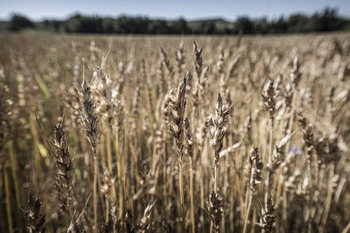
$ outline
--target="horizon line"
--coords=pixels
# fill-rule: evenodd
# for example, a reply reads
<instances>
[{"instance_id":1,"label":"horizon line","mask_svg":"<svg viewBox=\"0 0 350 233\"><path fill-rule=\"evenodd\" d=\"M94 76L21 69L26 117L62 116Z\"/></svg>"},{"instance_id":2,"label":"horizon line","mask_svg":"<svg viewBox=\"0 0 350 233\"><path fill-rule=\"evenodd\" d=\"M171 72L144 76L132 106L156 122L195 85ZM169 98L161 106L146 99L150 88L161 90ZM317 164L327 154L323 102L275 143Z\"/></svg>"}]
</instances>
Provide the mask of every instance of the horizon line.
<instances>
[{"instance_id":1,"label":"horizon line","mask_svg":"<svg viewBox=\"0 0 350 233\"><path fill-rule=\"evenodd\" d=\"M234 19L219 15L215 16L190 17L187 17L180 15L176 17L152 16L145 14L139 13L141 14L136 14L122 13L114 15L109 14L93 13L85 13L78 10L74 11L63 16L43 16L39 18L36 18L29 16L25 13L18 11L14 11L8 14L8 16L0 16L0 21L10 21L12 15L16 14L21 15L29 19L34 22L41 22L45 20L66 20L76 15L81 15L87 17L111 18L115 19L123 17L136 18L147 18L153 20L157 20L174 21L182 19L189 22L194 21L200 21L220 19L229 22L235 22L238 18L245 17L252 19L261 19L266 18L269 22L281 18L287 18L293 15L301 14L307 16L312 16L313 14L320 13L327 9L334 9L339 12L339 7L330 7L324 6L321 10L317 10L312 13L308 13L300 11L296 11L292 13L288 14L284 14L282 13L276 16L268 16L264 15L258 16L251 16L247 13L239 15L237 15ZM350 18L350 14L342 14L338 12L337 15L342 18L348 19Z\"/></svg>"}]
</instances>

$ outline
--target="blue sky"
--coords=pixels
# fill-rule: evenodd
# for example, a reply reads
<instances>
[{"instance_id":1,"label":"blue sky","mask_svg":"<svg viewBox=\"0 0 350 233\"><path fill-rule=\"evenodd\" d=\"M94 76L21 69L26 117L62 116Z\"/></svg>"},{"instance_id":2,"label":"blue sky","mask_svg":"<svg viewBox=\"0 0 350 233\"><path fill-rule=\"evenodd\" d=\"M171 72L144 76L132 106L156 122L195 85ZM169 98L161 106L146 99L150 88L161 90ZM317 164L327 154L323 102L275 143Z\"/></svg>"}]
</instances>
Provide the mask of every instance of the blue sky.
<instances>
[{"instance_id":1,"label":"blue sky","mask_svg":"<svg viewBox=\"0 0 350 233\"><path fill-rule=\"evenodd\" d=\"M0 0L0 19L9 19L12 12L21 13L33 20L40 20L44 18L52 18L63 19L76 12L89 15L109 16L116 17L121 15L138 16L145 16L153 18L176 19L182 17L188 20L222 17L228 20L234 20L239 16L248 16L254 18L266 16L269 19L277 18L282 15L287 16L293 13L302 12L300 13L311 14L317 11L322 11L326 6L331 7L337 7L340 15L350 17L350 0L211 0L147 0Z\"/></svg>"}]
</instances>

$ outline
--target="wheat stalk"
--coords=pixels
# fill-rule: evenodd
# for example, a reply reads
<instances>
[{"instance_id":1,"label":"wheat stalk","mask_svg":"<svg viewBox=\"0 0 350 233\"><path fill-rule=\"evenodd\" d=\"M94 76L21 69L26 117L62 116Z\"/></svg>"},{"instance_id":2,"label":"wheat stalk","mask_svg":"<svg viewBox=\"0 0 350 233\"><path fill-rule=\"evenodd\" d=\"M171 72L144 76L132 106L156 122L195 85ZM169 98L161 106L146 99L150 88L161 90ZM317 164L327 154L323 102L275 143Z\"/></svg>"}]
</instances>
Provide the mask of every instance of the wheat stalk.
<instances>
[{"instance_id":1,"label":"wheat stalk","mask_svg":"<svg viewBox=\"0 0 350 233\"><path fill-rule=\"evenodd\" d=\"M98 120L97 115L95 109L95 103L92 94L90 86L86 82L84 77L82 84L80 95L80 100L82 105L81 118L83 131L88 138L92 149L94 160L94 182L93 186L94 218L94 232L97 233L98 231L98 209L97 211L98 205L97 189L98 169L98 165L97 152L96 150L99 131L98 126Z\"/></svg>"}]
</instances>

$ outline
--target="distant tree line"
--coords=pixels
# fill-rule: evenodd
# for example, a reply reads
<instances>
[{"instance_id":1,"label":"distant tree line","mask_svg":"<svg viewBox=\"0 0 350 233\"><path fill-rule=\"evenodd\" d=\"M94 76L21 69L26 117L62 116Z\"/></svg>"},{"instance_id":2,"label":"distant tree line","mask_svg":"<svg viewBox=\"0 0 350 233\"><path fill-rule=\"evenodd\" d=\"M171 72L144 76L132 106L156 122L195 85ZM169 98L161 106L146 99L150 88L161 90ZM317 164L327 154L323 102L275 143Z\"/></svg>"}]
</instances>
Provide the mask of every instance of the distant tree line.
<instances>
[{"instance_id":1,"label":"distant tree line","mask_svg":"<svg viewBox=\"0 0 350 233\"><path fill-rule=\"evenodd\" d=\"M130 17L124 16L117 18L110 18L95 16L85 16L80 14L76 14L65 20L46 19L41 22L34 22L22 15L18 14L13 14L10 21L7 25L6 29L12 31L20 31L24 29L31 29L55 32L74 33L93 33L116 34L236 34L240 33L247 34L263 34L286 33L295 33L318 32L350 30L350 19L339 16L336 8L325 8L323 11L315 13L309 16L300 13L292 15L288 17L281 17L270 21L265 18L252 19L248 17L238 17L236 21L230 22L220 19L193 21L187 21L183 19L174 20L150 19L146 17Z\"/></svg>"}]
</instances>

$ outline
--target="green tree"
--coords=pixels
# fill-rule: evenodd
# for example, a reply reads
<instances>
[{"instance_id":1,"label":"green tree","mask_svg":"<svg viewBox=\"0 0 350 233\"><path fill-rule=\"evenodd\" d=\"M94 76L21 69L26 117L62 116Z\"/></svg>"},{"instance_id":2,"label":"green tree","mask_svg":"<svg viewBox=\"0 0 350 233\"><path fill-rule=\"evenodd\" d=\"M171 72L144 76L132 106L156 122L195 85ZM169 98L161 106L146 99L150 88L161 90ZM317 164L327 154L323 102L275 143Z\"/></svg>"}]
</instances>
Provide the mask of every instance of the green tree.
<instances>
[{"instance_id":1,"label":"green tree","mask_svg":"<svg viewBox=\"0 0 350 233\"><path fill-rule=\"evenodd\" d=\"M30 28L34 28L35 26L33 22L24 16L19 14L14 13L11 17L10 23L9 30L14 31L19 31L23 29Z\"/></svg>"},{"instance_id":2,"label":"green tree","mask_svg":"<svg viewBox=\"0 0 350 233\"><path fill-rule=\"evenodd\" d=\"M178 20L173 23L173 33L178 34L185 34L189 32L189 27L188 29L187 22L182 18Z\"/></svg>"},{"instance_id":3,"label":"green tree","mask_svg":"<svg viewBox=\"0 0 350 233\"><path fill-rule=\"evenodd\" d=\"M247 17L243 16L244 17L239 17L236 21L234 28L234 33L236 34L240 32L244 33L245 34L252 34L254 32L253 29L253 24L251 20Z\"/></svg>"}]
</instances>

